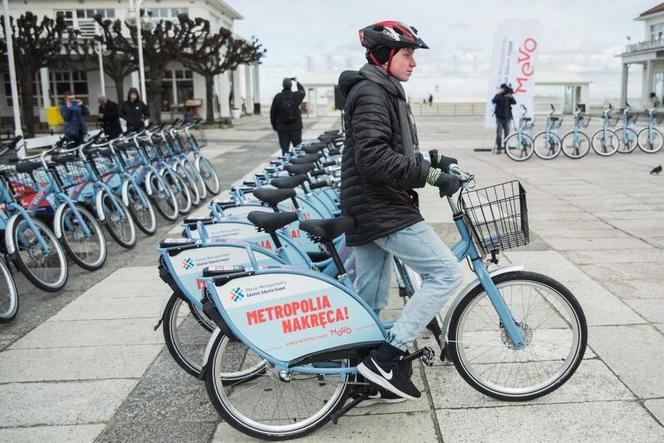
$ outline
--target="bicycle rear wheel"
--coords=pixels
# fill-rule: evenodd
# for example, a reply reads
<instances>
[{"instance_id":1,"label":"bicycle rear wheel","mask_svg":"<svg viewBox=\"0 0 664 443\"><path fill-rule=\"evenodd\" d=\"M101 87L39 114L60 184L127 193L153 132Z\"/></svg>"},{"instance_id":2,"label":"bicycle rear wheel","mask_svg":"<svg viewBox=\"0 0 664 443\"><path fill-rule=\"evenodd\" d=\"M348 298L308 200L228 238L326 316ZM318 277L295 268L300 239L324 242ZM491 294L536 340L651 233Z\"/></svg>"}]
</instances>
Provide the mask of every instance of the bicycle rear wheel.
<instances>
[{"instance_id":1,"label":"bicycle rear wheel","mask_svg":"<svg viewBox=\"0 0 664 443\"><path fill-rule=\"evenodd\" d=\"M233 341L223 334L219 333L213 339L210 355L205 371L208 394L215 407L224 420L239 431L254 437L272 440L280 440L301 437L312 432L326 423L337 408L342 405L346 397L348 375L329 375L302 373L295 371L280 371L264 361L264 370L249 379L245 378L235 384L226 382L228 375L234 372L243 373L247 367L254 368L262 359L241 342ZM321 363L327 369L348 367L350 363L347 359L338 361Z\"/></svg>"},{"instance_id":2,"label":"bicycle rear wheel","mask_svg":"<svg viewBox=\"0 0 664 443\"><path fill-rule=\"evenodd\" d=\"M540 274L522 271L517 271L495 276L493 280L526 340L526 346L520 349L514 348L489 298L481 284L472 289L453 311L448 332L448 346L450 358L461 376L475 389L487 395L501 400L522 401L538 398L555 390L569 379L582 361L587 341L587 330L585 316L575 297L559 282Z\"/></svg>"},{"instance_id":3,"label":"bicycle rear wheel","mask_svg":"<svg viewBox=\"0 0 664 443\"><path fill-rule=\"evenodd\" d=\"M4 260L0 259L0 323L6 323L14 319L18 313L19 301L17 290L13 277L9 269Z\"/></svg>"},{"instance_id":4,"label":"bicycle rear wheel","mask_svg":"<svg viewBox=\"0 0 664 443\"><path fill-rule=\"evenodd\" d=\"M590 138L584 133L580 131L576 132L570 131L563 136L562 141L562 151L564 155L571 159L579 159L587 155L591 148L590 145Z\"/></svg>"},{"instance_id":5,"label":"bicycle rear wheel","mask_svg":"<svg viewBox=\"0 0 664 443\"><path fill-rule=\"evenodd\" d=\"M57 292L65 286L68 276L68 267L64 250L51 230L43 223L36 219L30 219L36 228L31 228L27 220L21 217L13 225L10 240L15 251L13 258L17 267L26 277L32 283L40 289L50 292ZM44 251L37 237L37 231L43 239L49 251Z\"/></svg>"},{"instance_id":6,"label":"bicycle rear wheel","mask_svg":"<svg viewBox=\"0 0 664 443\"><path fill-rule=\"evenodd\" d=\"M609 129L600 129L593 134L591 138L591 146L594 152L600 156L607 157L615 154L618 148L618 144L619 142L614 132Z\"/></svg>"},{"instance_id":7,"label":"bicycle rear wheel","mask_svg":"<svg viewBox=\"0 0 664 443\"><path fill-rule=\"evenodd\" d=\"M509 135L505 140L505 151L508 157L513 160L518 162L525 161L531 158L534 152L533 140L527 134L520 134L517 132Z\"/></svg>"},{"instance_id":8,"label":"bicycle rear wheel","mask_svg":"<svg viewBox=\"0 0 664 443\"><path fill-rule=\"evenodd\" d=\"M637 148L638 142L638 138L636 132L631 128L617 128L614 132L618 140L618 147L617 152L625 154L633 152Z\"/></svg>"},{"instance_id":9,"label":"bicycle rear wheel","mask_svg":"<svg viewBox=\"0 0 664 443\"><path fill-rule=\"evenodd\" d=\"M549 160L557 157L561 153L562 143L560 137L552 131L547 132L543 131L537 134L533 139L533 146L535 155L541 159L545 160Z\"/></svg>"},{"instance_id":10,"label":"bicycle rear wheel","mask_svg":"<svg viewBox=\"0 0 664 443\"><path fill-rule=\"evenodd\" d=\"M639 131L637 136L638 142L639 147L643 152L652 154L660 151L664 146L664 137L659 129L653 128L650 129L647 127Z\"/></svg>"}]
</instances>

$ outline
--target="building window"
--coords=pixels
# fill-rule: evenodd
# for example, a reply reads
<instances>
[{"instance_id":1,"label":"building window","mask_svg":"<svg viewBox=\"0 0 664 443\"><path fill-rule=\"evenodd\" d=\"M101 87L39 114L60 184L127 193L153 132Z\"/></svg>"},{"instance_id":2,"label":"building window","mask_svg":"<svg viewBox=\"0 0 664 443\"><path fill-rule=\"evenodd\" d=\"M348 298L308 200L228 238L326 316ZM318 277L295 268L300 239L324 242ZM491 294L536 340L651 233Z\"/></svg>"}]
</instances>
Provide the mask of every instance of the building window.
<instances>
[{"instance_id":1,"label":"building window","mask_svg":"<svg viewBox=\"0 0 664 443\"><path fill-rule=\"evenodd\" d=\"M40 73L37 73L33 87L33 106L42 106L41 96L42 94L40 79ZM7 107L13 107L13 100L11 90L11 86L10 77L9 73L4 73L3 77L4 83L4 87L6 102ZM17 91L19 95L19 106L20 104L20 84L17 84Z\"/></svg>"},{"instance_id":2,"label":"building window","mask_svg":"<svg viewBox=\"0 0 664 443\"><path fill-rule=\"evenodd\" d=\"M162 98L161 111L171 111L179 107L183 106L186 100L193 98L194 94L193 87L193 72L190 70L167 70L162 81ZM147 94L150 95L150 83L147 77L146 82Z\"/></svg>"},{"instance_id":3,"label":"building window","mask_svg":"<svg viewBox=\"0 0 664 443\"><path fill-rule=\"evenodd\" d=\"M169 21L177 21L178 15L183 14L189 14L189 8L149 8L148 13L154 22L158 22L162 20Z\"/></svg>"},{"instance_id":4,"label":"building window","mask_svg":"<svg viewBox=\"0 0 664 443\"><path fill-rule=\"evenodd\" d=\"M110 8L105 8L103 9L87 9L65 10L60 10L56 11L56 14L62 14L68 27L69 28L80 31L83 37L87 37L94 36L97 29L97 25L94 18L98 13L101 17L107 19L111 19L115 18L115 10Z\"/></svg>"},{"instance_id":5,"label":"building window","mask_svg":"<svg viewBox=\"0 0 664 443\"><path fill-rule=\"evenodd\" d=\"M89 97L87 77L87 73L83 71L50 71L51 90L52 96L52 102L57 105L63 104L65 94L69 91L73 91L77 98L82 100L89 105Z\"/></svg>"},{"instance_id":6,"label":"building window","mask_svg":"<svg viewBox=\"0 0 664 443\"><path fill-rule=\"evenodd\" d=\"M664 23L657 23L659 24L651 25L651 43L656 44L664 43Z\"/></svg>"}]
</instances>

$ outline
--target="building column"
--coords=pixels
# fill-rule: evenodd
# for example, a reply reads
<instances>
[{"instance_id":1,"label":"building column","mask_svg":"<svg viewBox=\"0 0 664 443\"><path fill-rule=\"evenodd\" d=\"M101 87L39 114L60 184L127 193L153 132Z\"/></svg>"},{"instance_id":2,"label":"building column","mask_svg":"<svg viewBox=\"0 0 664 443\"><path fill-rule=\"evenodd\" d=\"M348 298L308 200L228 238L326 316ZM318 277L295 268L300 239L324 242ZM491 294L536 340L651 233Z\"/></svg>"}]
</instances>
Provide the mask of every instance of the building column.
<instances>
[{"instance_id":1,"label":"building column","mask_svg":"<svg viewBox=\"0 0 664 443\"><path fill-rule=\"evenodd\" d=\"M650 108L650 93L653 92L653 62L650 60L646 62L645 73L644 91L642 91L642 101L641 106L645 109Z\"/></svg>"},{"instance_id":2,"label":"building column","mask_svg":"<svg viewBox=\"0 0 664 443\"><path fill-rule=\"evenodd\" d=\"M253 92L252 69L252 65L246 64L245 66L244 64L245 80L246 104L246 114L253 114L254 105Z\"/></svg>"},{"instance_id":3,"label":"building column","mask_svg":"<svg viewBox=\"0 0 664 443\"><path fill-rule=\"evenodd\" d=\"M230 87L229 72L222 72L218 77L218 85L219 89L218 94L220 102L220 115L222 120L231 118L230 101L229 103L230 93Z\"/></svg>"},{"instance_id":4,"label":"building column","mask_svg":"<svg viewBox=\"0 0 664 443\"><path fill-rule=\"evenodd\" d=\"M133 87L139 90L140 92L140 79L138 71L133 71L130 75L130 79L131 83L130 88ZM141 96L141 100L145 101L145 98Z\"/></svg>"},{"instance_id":5,"label":"building column","mask_svg":"<svg viewBox=\"0 0 664 443\"><path fill-rule=\"evenodd\" d=\"M629 64L623 64L621 84L620 106L623 107L625 106L627 99L628 86Z\"/></svg>"},{"instance_id":6,"label":"building column","mask_svg":"<svg viewBox=\"0 0 664 443\"><path fill-rule=\"evenodd\" d=\"M233 109L241 109L242 98L241 93L240 76L239 67L232 72L233 88Z\"/></svg>"},{"instance_id":7,"label":"building column","mask_svg":"<svg viewBox=\"0 0 664 443\"><path fill-rule=\"evenodd\" d=\"M50 93L49 68L41 68L39 74L41 86L42 94L41 94L43 106L39 110L40 122L44 123L48 121L46 112L46 108L51 107Z\"/></svg>"},{"instance_id":8,"label":"building column","mask_svg":"<svg viewBox=\"0 0 664 443\"><path fill-rule=\"evenodd\" d=\"M254 111L252 111L256 114L261 114L260 90L260 86L259 69L260 64L256 63L253 67L253 79Z\"/></svg>"}]
</instances>

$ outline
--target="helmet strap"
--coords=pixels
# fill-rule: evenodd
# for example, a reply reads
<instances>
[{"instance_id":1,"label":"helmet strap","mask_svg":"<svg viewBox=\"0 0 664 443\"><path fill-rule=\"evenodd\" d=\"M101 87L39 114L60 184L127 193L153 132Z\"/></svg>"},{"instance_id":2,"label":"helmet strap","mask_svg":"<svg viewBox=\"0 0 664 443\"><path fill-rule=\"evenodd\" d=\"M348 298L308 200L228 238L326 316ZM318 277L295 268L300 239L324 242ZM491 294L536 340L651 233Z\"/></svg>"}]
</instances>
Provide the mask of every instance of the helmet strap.
<instances>
[{"instance_id":1,"label":"helmet strap","mask_svg":"<svg viewBox=\"0 0 664 443\"><path fill-rule=\"evenodd\" d=\"M372 62L373 63L378 66L382 65L381 64L377 58L373 53L372 51L368 51L368 56Z\"/></svg>"},{"instance_id":2,"label":"helmet strap","mask_svg":"<svg viewBox=\"0 0 664 443\"><path fill-rule=\"evenodd\" d=\"M391 74L390 71L391 64L394 54L395 56L396 50L393 48L391 48L389 54L387 65L387 72L389 76Z\"/></svg>"}]
</instances>

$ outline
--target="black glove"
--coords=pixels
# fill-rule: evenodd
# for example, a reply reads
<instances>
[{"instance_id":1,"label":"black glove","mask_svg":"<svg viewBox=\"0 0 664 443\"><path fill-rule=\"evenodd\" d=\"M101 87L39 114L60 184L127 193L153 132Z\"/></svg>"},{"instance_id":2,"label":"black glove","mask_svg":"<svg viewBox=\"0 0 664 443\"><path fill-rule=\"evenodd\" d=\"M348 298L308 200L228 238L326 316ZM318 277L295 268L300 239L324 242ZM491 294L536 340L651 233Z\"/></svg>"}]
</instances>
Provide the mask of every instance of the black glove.
<instances>
[{"instance_id":1,"label":"black glove","mask_svg":"<svg viewBox=\"0 0 664 443\"><path fill-rule=\"evenodd\" d=\"M461 182L457 176L452 174L442 172L437 179L434 185L439 188L439 193L440 197L450 197L456 193L461 186Z\"/></svg>"},{"instance_id":2,"label":"black glove","mask_svg":"<svg viewBox=\"0 0 664 443\"><path fill-rule=\"evenodd\" d=\"M432 149L434 150L429 150L429 155L432 167L439 168L444 172L448 172L450 164L458 164L457 159L447 156L439 155L437 149Z\"/></svg>"}]
</instances>

